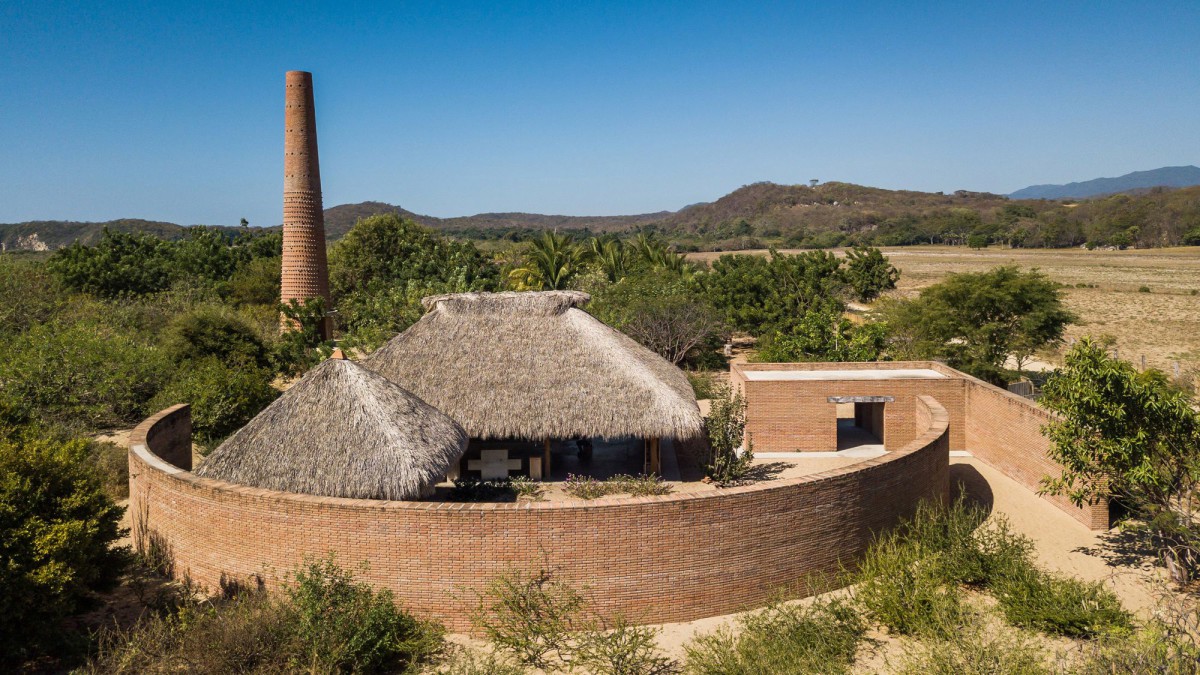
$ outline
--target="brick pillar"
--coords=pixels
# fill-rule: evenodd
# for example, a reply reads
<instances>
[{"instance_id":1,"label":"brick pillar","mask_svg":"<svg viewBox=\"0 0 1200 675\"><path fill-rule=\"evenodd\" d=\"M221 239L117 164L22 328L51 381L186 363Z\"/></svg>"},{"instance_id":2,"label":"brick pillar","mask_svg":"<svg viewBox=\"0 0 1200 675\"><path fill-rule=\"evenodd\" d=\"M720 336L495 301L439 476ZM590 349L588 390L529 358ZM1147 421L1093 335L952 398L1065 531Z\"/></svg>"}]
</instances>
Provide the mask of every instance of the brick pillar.
<instances>
[{"instance_id":1,"label":"brick pillar","mask_svg":"<svg viewBox=\"0 0 1200 675\"><path fill-rule=\"evenodd\" d=\"M326 310L330 309L330 299L314 101L311 72L290 71L286 73L285 144L285 167L283 202L283 244L281 300L285 303L292 299L307 300L318 297L324 298ZM327 319L322 328L323 337L329 338L330 326ZM287 329L290 323L284 320L281 327Z\"/></svg>"}]
</instances>

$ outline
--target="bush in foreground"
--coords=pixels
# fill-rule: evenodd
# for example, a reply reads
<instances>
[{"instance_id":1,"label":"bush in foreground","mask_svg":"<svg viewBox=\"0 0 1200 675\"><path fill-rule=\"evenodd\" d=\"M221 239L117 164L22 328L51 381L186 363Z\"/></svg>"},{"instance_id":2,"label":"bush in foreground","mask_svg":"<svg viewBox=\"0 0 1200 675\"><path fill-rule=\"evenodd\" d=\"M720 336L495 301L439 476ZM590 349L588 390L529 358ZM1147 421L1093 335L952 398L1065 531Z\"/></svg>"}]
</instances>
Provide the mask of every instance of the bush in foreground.
<instances>
[{"instance_id":1,"label":"bush in foreground","mask_svg":"<svg viewBox=\"0 0 1200 675\"><path fill-rule=\"evenodd\" d=\"M907 648L896 671L900 675L960 675L965 674L1048 675L1052 672L1046 665L1046 656L1034 641L1019 632L989 630L975 623L944 641L930 641L913 644Z\"/></svg>"},{"instance_id":2,"label":"bush in foreground","mask_svg":"<svg viewBox=\"0 0 1200 675\"><path fill-rule=\"evenodd\" d=\"M1100 582L1087 582L1072 578L1060 577L1031 566L1012 571L993 585L993 592L1005 617L1011 624L1069 637L1088 638L1114 630L1128 630L1131 626L1131 615L1122 607L1118 598Z\"/></svg>"},{"instance_id":3,"label":"bush in foreground","mask_svg":"<svg viewBox=\"0 0 1200 675\"><path fill-rule=\"evenodd\" d=\"M664 675L679 671L676 663L658 652L656 638L659 629L635 625L622 616L610 622L588 617L586 603L580 592L570 585L555 578L548 566L544 565L533 574L515 571L497 577L480 596L472 618L477 627L486 635L497 650L520 665L537 668L545 672L569 671L609 675ZM463 672L474 673L482 657L464 657Z\"/></svg>"},{"instance_id":4,"label":"bush in foreground","mask_svg":"<svg viewBox=\"0 0 1200 675\"><path fill-rule=\"evenodd\" d=\"M686 672L693 675L711 675L742 674L746 675L833 674L849 672L859 645L868 626L851 604L838 600L824 601L818 600L807 606L777 604L741 618L737 632L726 628L698 637L686 646Z\"/></svg>"},{"instance_id":5,"label":"bush in foreground","mask_svg":"<svg viewBox=\"0 0 1200 675\"><path fill-rule=\"evenodd\" d=\"M26 437L0 438L0 661L24 659L46 648L61 637L60 620L84 608L93 592L114 586L127 561L126 550L112 545L121 535L119 522L123 509L115 505L88 464L88 444L81 440L67 441L34 437L31 431Z\"/></svg>"},{"instance_id":6,"label":"bush in foreground","mask_svg":"<svg viewBox=\"0 0 1200 675\"><path fill-rule=\"evenodd\" d=\"M391 594L354 581L351 575L330 560L310 562L295 574L295 584L284 593L274 594L258 591L243 591L226 600L213 603L186 598L174 611L147 619L131 631L104 634L98 655L87 667L93 673L260 673L412 673L442 651L442 630L436 625L419 621L395 605Z\"/></svg>"}]
</instances>

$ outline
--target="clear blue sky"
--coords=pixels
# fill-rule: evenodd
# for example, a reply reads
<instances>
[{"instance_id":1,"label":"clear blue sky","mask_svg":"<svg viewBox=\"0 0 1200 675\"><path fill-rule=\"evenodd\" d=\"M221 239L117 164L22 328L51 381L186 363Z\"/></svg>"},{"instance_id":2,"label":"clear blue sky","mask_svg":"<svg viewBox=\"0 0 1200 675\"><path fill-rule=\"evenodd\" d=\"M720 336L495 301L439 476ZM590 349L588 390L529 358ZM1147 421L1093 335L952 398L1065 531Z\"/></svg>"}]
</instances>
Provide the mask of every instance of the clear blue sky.
<instances>
[{"instance_id":1,"label":"clear blue sky","mask_svg":"<svg viewBox=\"0 0 1200 675\"><path fill-rule=\"evenodd\" d=\"M438 217L502 210L597 215L656 211L711 200L747 183L841 180L890 188L1009 191L1034 183L1065 182L1169 165L1200 164L1200 2L872 3L478 3L156 2L76 2L5 0L0 6L0 221L139 217L187 223L272 225L281 221L284 71L314 71L325 205L378 199Z\"/></svg>"}]
</instances>

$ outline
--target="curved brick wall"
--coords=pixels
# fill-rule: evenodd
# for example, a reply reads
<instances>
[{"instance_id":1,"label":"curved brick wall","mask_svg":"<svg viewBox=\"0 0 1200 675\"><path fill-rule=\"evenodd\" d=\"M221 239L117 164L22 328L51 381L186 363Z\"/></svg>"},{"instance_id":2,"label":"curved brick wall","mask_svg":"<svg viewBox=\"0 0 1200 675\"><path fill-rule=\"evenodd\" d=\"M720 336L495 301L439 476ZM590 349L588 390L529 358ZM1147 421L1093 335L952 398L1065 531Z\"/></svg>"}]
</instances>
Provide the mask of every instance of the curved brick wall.
<instances>
[{"instance_id":1,"label":"curved brick wall","mask_svg":"<svg viewBox=\"0 0 1200 675\"><path fill-rule=\"evenodd\" d=\"M199 478L161 459L190 446L187 406L172 407L146 420L131 436L130 479L135 542L155 535L168 544L178 574L215 588L223 576L244 579L258 574L270 586L306 556L335 551L341 564L351 567L366 559L370 566L363 578L393 591L400 602L418 614L440 620L453 630L469 629L467 614L477 591L500 572L550 562L562 578L583 587L601 615L623 615L648 623L692 620L761 605L784 587L805 594L805 579L836 572L841 563L853 564L873 535L911 514L920 499L946 499L948 489L949 414L931 396L917 399L913 419L920 428L914 440L899 451L857 465L810 476L698 494L556 503L482 504L353 500L276 492Z\"/></svg>"}]
</instances>

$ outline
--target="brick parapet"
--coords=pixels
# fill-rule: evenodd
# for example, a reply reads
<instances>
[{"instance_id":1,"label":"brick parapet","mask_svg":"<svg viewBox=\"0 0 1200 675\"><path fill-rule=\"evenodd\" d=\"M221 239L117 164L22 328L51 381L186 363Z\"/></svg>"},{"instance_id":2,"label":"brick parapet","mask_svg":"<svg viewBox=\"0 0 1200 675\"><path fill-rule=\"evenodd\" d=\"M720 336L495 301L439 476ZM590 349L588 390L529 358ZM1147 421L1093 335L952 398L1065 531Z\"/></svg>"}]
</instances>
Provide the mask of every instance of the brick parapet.
<instances>
[{"instance_id":1,"label":"brick parapet","mask_svg":"<svg viewBox=\"0 0 1200 675\"><path fill-rule=\"evenodd\" d=\"M1041 430L1054 415L1034 402L932 360L903 362L819 363L765 363L733 364L730 380L747 397L746 429L758 451L826 451L836 448L836 407L827 401L829 396L894 396L895 402L884 406L884 444L889 450L908 442L913 425L905 418L915 396L934 395L950 414L950 449L964 450L1032 491L1040 490L1042 477L1058 474L1062 468L1049 457L1050 443ZM756 371L819 371L898 370L903 369L929 369L947 376L943 379L907 378L872 380L749 380L745 373ZM1107 502L1077 507L1064 497L1043 494L1043 498L1091 529L1107 529L1109 522Z\"/></svg>"},{"instance_id":2,"label":"brick parapet","mask_svg":"<svg viewBox=\"0 0 1200 675\"><path fill-rule=\"evenodd\" d=\"M306 557L334 553L344 566L367 562L366 581L393 590L398 601L423 616L440 620L453 630L469 630L469 612L477 593L502 572L548 563L567 581L584 587L598 613L611 618L621 614L647 623L686 621L761 605L782 590L807 595L812 580L855 564L873 536L911 514L921 499L946 499L948 487L949 414L931 397L919 397L913 419L929 422L909 445L885 457L807 477L774 481L711 492L573 502L489 503L398 502L332 498L277 492L200 478L169 464L159 455L182 443L177 434L159 432L158 424L178 429L187 409L170 409L146 421L143 432L130 440L130 502L135 540L154 536L167 545L177 574L215 588L222 578L245 579L256 575L269 585L278 584Z\"/></svg>"}]
</instances>

